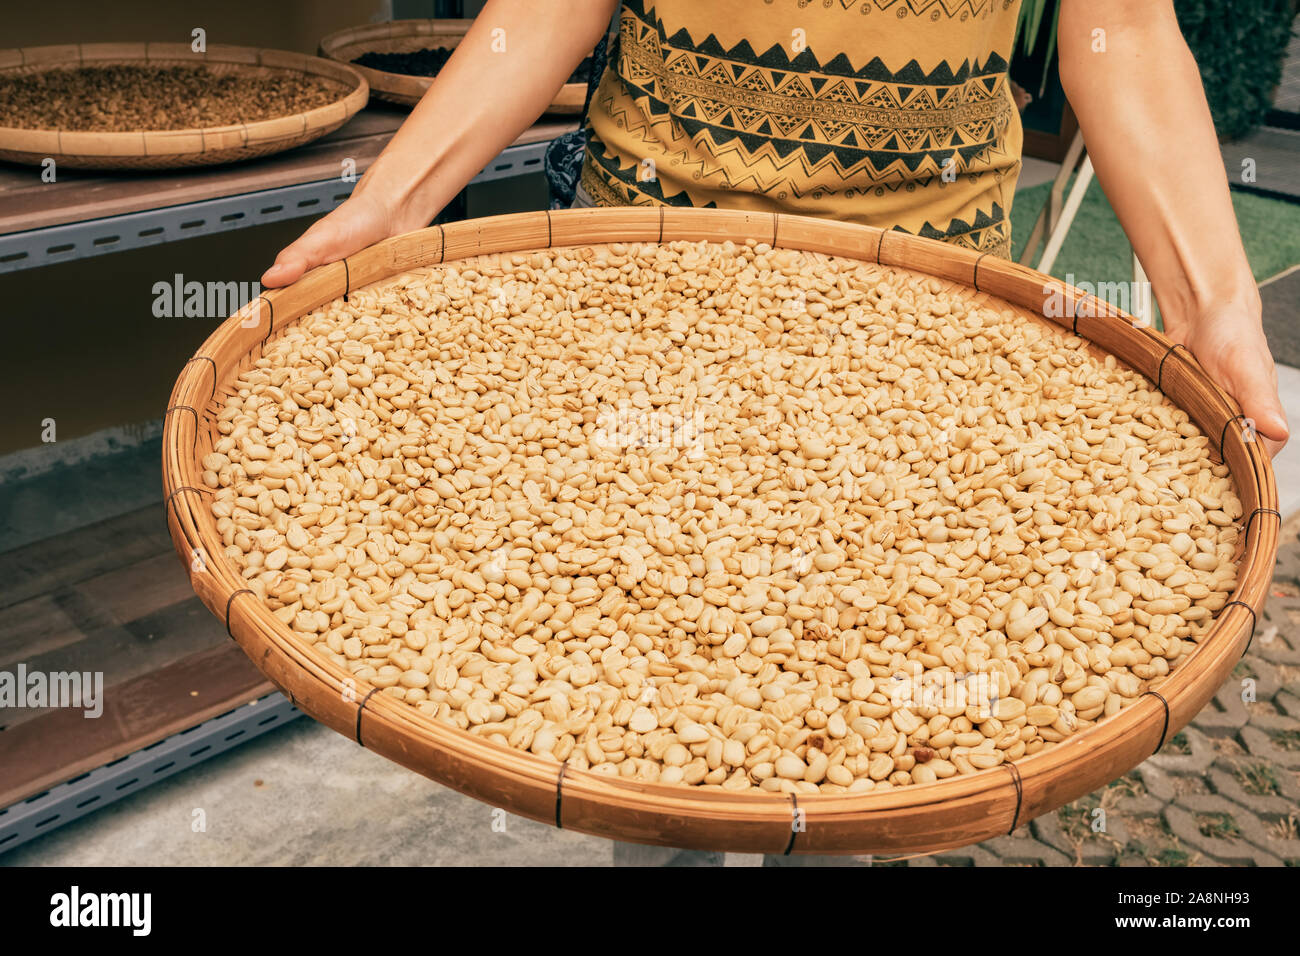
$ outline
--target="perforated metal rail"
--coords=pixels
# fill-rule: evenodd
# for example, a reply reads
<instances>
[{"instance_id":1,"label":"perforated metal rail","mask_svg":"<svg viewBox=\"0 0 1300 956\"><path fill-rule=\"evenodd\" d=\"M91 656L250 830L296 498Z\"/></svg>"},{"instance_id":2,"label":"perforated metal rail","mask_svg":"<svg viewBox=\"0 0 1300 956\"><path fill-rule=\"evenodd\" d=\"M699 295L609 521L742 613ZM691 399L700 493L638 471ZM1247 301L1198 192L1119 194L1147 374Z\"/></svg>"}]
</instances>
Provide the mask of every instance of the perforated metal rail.
<instances>
[{"instance_id":1,"label":"perforated metal rail","mask_svg":"<svg viewBox=\"0 0 1300 956\"><path fill-rule=\"evenodd\" d=\"M0 810L0 864L6 852L73 821L294 720L303 714L277 691L201 723L20 802Z\"/></svg>"},{"instance_id":2,"label":"perforated metal rail","mask_svg":"<svg viewBox=\"0 0 1300 956\"><path fill-rule=\"evenodd\" d=\"M355 184L335 178L101 218L0 235L0 274L76 260L301 217L323 215L348 199ZM470 184L491 182L541 171L547 142L508 147L473 179Z\"/></svg>"}]
</instances>

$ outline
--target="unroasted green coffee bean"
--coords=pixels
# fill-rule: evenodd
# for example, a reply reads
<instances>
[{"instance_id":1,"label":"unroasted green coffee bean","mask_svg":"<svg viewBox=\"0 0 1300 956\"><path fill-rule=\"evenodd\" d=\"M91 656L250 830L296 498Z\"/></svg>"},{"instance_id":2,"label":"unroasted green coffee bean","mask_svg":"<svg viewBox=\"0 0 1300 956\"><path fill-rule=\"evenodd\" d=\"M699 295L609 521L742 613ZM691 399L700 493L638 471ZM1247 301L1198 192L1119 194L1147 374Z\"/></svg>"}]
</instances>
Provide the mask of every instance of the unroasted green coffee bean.
<instances>
[{"instance_id":1,"label":"unroasted green coffee bean","mask_svg":"<svg viewBox=\"0 0 1300 956\"><path fill-rule=\"evenodd\" d=\"M444 264L368 287L281 326L224 393L204 474L226 559L275 617L342 673L482 738L622 779L777 793L884 791L981 771L1044 749L1127 706L1184 660L1234 591L1241 504L1191 421L1127 368L1093 358L1081 342L907 271L755 244L677 242L501 254Z\"/></svg>"}]
</instances>

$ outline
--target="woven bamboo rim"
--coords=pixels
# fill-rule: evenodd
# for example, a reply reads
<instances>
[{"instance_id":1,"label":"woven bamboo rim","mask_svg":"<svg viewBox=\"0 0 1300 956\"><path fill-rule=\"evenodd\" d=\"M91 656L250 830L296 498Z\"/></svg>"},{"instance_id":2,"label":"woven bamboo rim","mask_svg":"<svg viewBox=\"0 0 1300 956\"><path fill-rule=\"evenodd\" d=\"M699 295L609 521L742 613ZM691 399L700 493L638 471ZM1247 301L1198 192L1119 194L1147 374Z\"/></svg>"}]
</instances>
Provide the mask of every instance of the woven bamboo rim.
<instances>
[{"instance_id":1,"label":"woven bamboo rim","mask_svg":"<svg viewBox=\"0 0 1300 956\"><path fill-rule=\"evenodd\" d=\"M1248 645L1273 569L1280 523L1273 472L1261 442L1246 440L1236 403L1210 381L1186 350L1077 289L1011 262L895 232L783 214L651 207L525 213L456 223L390 238L341 261L314 270L290 287L268 292L219 327L180 373L166 418L163 449L169 528L196 591L262 672L309 715L382 755L471 796L533 819L605 837L688 848L773 853L912 853L952 848L994 837L1107 784L1148 757L1192 718L1222 685ZM1238 589L1195 650L1158 688L1096 726L1016 763L920 786L861 795L737 793L630 781L575 769L478 738L375 691L300 642L248 589L225 558L201 475L201 459L211 448L216 415L239 371L260 356L265 341L297 318L362 286L417 268L482 253L633 241L749 239L785 247L861 259L940 278L1005 307L1008 303L1028 321L1042 321L1045 290L1058 293L1069 308L1055 324L1078 333L1154 381L1220 446L1249 519L1240 550Z\"/></svg>"},{"instance_id":2,"label":"woven bamboo rim","mask_svg":"<svg viewBox=\"0 0 1300 956\"><path fill-rule=\"evenodd\" d=\"M353 63L353 59L365 53L408 53L427 48L451 49L464 38L472 23L473 19L406 19L348 28L329 34L319 42L320 56L349 65L363 75L369 83L374 97L400 105L415 106L433 83L433 78L390 72ZM577 115L581 113L586 93L586 83L566 83L555 95L545 112L556 115Z\"/></svg>"},{"instance_id":3,"label":"woven bamboo rim","mask_svg":"<svg viewBox=\"0 0 1300 956\"><path fill-rule=\"evenodd\" d=\"M0 50L0 74L31 74L59 68L120 65L181 66L203 65L214 72L265 76L278 72L294 72L326 78L342 86L336 101L301 113L241 124L195 129L107 132L0 127L0 159L39 166L48 157L67 167L103 169L164 169L219 164L273 154L311 141L334 131L367 104L369 85L356 69L330 61L289 51L213 44L203 53L194 53L188 44L141 42L76 44Z\"/></svg>"}]
</instances>

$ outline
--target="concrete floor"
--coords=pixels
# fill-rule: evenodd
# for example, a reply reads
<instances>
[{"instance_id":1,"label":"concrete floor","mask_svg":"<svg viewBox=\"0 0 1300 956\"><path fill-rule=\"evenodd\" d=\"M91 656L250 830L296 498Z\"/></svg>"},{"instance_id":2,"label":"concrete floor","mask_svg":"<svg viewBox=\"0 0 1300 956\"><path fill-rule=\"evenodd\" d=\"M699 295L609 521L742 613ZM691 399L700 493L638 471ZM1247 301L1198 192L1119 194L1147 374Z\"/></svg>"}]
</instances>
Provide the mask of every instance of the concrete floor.
<instances>
[{"instance_id":1,"label":"concrete floor","mask_svg":"<svg viewBox=\"0 0 1300 956\"><path fill-rule=\"evenodd\" d=\"M229 865L541 865L550 866L609 865L613 858L613 843L507 815L504 833L493 828L493 808L441 786L375 754L310 719L301 719L0 857L2 865L177 865L200 866ZM207 829L196 830L200 817Z\"/></svg>"},{"instance_id":2,"label":"concrete floor","mask_svg":"<svg viewBox=\"0 0 1300 956\"><path fill-rule=\"evenodd\" d=\"M1276 193L1300 197L1300 166L1295 159L1300 147L1300 131L1262 127L1239 140L1221 144L1221 151L1230 183L1241 182ZM1254 169L1253 179L1243 179L1243 163L1249 159Z\"/></svg>"},{"instance_id":3,"label":"concrete floor","mask_svg":"<svg viewBox=\"0 0 1300 956\"><path fill-rule=\"evenodd\" d=\"M1060 168L1060 164L1032 157L1024 156L1022 162L1022 168L1017 181L1017 191L1029 188L1054 179Z\"/></svg>"},{"instance_id":4,"label":"concrete floor","mask_svg":"<svg viewBox=\"0 0 1300 956\"><path fill-rule=\"evenodd\" d=\"M1284 521L1300 512L1300 437L1295 436L1296 429L1300 428L1300 370L1289 366L1278 365L1279 393L1294 436L1280 453L1273 459L1273 463L1281 513Z\"/></svg>"},{"instance_id":5,"label":"concrete floor","mask_svg":"<svg viewBox=\"0 0 1300 956\"><path fill-rule=\"evenodd\" d=\"M1260 289L1263 311L1263 324L1270 350L1276 362L1300 368L1300 264L1261 282Z\"/></svg>"}]
</instances>

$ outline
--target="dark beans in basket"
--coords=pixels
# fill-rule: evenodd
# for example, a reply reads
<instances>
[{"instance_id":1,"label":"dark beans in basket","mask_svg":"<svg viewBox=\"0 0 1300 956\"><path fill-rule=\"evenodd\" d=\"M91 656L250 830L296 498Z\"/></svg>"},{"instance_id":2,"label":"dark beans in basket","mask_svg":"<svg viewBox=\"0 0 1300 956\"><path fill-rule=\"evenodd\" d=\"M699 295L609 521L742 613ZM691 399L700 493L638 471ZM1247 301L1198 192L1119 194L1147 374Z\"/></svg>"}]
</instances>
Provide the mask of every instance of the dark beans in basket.
<instances>
[{"instance_id":1,"label":"dark beans in basket","mask_svg":"<svg viewBox=\"0 0 1300 956\"><path fill-rule=\"evenodd\" d=\"M427 48L407 53L390 53L368 52L351 60L353 64L385 72L410 76L435 77L445 65L454 51L450 48ZM566 82L573 83L587 83L593 59L587 56Z\"/></svg>"}]
</instances>

